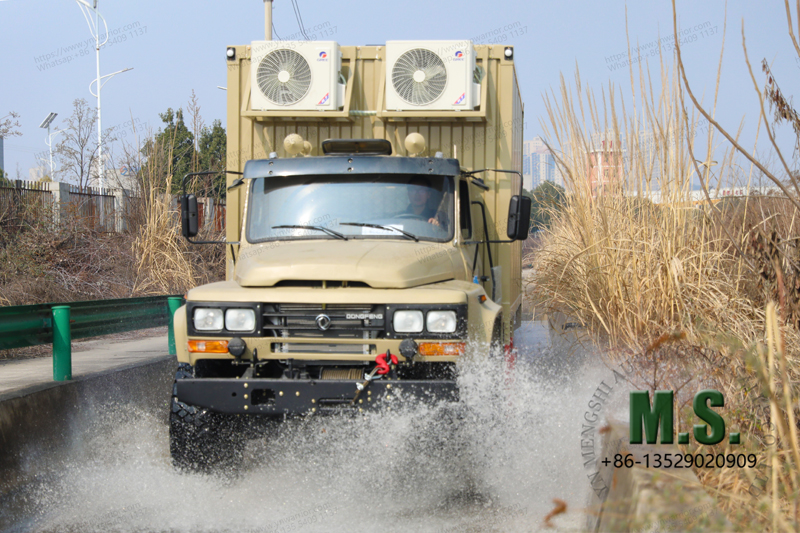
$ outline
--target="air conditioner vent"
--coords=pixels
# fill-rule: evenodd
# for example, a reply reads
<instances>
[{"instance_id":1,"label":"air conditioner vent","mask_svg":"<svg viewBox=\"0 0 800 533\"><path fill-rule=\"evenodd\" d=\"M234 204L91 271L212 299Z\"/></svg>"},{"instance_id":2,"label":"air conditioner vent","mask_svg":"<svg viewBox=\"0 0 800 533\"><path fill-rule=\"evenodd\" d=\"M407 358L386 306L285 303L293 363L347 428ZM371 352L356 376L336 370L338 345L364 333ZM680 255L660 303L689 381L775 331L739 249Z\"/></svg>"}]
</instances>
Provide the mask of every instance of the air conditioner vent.
<instances>
[{"instance_id":1,"label":"air conditioner vent","mask_svg":"<svg viewBox=\"0 0 800 533\"><path fill-rule=\"evenodd\" d=\"M423 105L431 103L441 96L447 84L447 72L444 63L440 57L432 51L421 48L416 48L403 53L395 63L392 69L392 84L399 97L413 105Z\"/></svg>"},{"instance_id":2,"label":"air conditioner vent","mask_svg":"<svg viewBox=\"0 0 800 533\"><path fill-rule=\"evenodd\" d=\"M277 105L284 106L294 104L301 100L308 92L311 86L312 77L309 65L302 55L293 50L280 49L269 53L261 60L257 68L256 82L263 95L271 102Z\"/></svg>"}]
</instances>

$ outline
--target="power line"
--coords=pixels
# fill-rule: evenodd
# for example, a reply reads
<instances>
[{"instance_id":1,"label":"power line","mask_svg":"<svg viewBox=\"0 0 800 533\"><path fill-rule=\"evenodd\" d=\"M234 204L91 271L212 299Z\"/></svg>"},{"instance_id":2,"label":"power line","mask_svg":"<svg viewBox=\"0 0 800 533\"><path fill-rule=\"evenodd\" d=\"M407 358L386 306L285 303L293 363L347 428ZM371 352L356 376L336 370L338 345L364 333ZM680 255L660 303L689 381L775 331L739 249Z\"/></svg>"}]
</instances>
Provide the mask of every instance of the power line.
<instances>
[{"instance_id":1,"label":"power line","mask_svg":"<svg viewBox=\"0 0 800 533\"><path fill-rule=\"evenodd\" d=\"M277 33L274 23L272 23L272 29L273 33L277 38L279 40L283 40Z\"/></svg>"},{"instance_id":2,"label":"power line","mask_svg":"<svg viewBox=\"0 0 800 533\"><path fill-rule=\"evenodd\" d=\"M299 7L297 4L297 0L292 0L292 5L301 34L306 40L310 40L306 34L303 26L302 19L300 15Z\"/></svg>"},{"instance_id":3,"label":"power line","mask_svg":"<svg viewBox=\"0 0 800 533\"><path fill-rule=\"evenodd\" d=\"M298 0L293 0L295 4L297 7L297 13L300 19L300 23L301 23L303 29L303 33L307 40L310 40L305 32L305 24L303 19L302 18L301 10L300 9Z\"/></svg>"}]
</instances>

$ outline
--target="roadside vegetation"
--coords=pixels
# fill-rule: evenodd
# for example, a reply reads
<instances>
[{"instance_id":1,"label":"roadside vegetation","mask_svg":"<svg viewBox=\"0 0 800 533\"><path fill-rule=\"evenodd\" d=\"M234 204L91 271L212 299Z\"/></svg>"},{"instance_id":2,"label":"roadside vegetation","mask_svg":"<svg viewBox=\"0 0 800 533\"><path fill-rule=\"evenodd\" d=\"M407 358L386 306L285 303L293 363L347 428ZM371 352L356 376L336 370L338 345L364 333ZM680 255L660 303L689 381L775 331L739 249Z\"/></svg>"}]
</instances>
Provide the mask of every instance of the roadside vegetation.
<instances>
[{"instance_id":1,"label":"roadside vegetation","mask_svg":"<svg viewBox=\"0 0 800 533\"><path fill-rule=\"evenodd\" d=\"M634 362L633 389L676 390L678 431L689 431L697 421L690 408L693 393L706 387L724 392L727 432L740 431L744 445L730 446L727 438L716 447L682 446L683 451L710 453L756 453L758 468L695 469L700 479L737 526L747 530L795 531L800 517L800 453L798 429L800 380L800 174L796 168L800 133L800 117L783 96L766 62L761 73L753 72L754 100L761 112L760 133L770 144L760 152L740 145L740 131L730 133L714 121L716 93L710 106L695 98L678 54L675 62L663 56L653 79L645 68L630 71L630 92L623 101L620 89L610 84L596 91L583 85L577 70L573 84L564 79L546 98L548 121L542 125L567 186L564 208L551 210L551 226L540 229L540 247L523 262L533 264L526 292L533 295L538 309L563 313L584 325L602 357ZM764 185L781 188L781 194L712 201L715 187ZM777 125L788 121L796 140L794 158L781 153ZM790 7L786 3L790 38L799 58ZM691 192L699 184L707 201L694 205ZM713 126L700 134L695 125L705 119ZM653 202L653 191L659 191L660 201Z\"/></svg>"},{"instance_id":2,"label":"roadside vegetation","mask_svg":"<svg viewBox=\"0 0 800 533\"><path fill-rule=\"evenodd\" d=\"M188 126L184 121L182 109L168 111L161 115L163 128L155 132L134 131L133 137L144 141L123 142L107 166L134 169L135 177L124 215L126 230L120 233L99 231L96 214L88 217L79 202L58 207L44 200L45 195L24 195L15 193L11 181L0 185L0 237L0 305L19 305L183 293L198 284L224 279L225 250L222 245L192 246L180 236L180 215L175 197L180 188L180 181L187 172L225 168L225 132L218 120L209 127L203 124L198 103L193 94L188 106ZM64 174L53 181L65 181L85 186L96 169L97 150L94 111L78 99L71 117L65 120L66 134L53 152ZM224 177L192 180L188 189L201 196L224 200ZM206 223L198 238L202 240L224 240L224 232L214 231L213 224ZM11 130L16 114L3 118ZM61 208L58 224L54 211Z\"/></svg>"}]
</instances>

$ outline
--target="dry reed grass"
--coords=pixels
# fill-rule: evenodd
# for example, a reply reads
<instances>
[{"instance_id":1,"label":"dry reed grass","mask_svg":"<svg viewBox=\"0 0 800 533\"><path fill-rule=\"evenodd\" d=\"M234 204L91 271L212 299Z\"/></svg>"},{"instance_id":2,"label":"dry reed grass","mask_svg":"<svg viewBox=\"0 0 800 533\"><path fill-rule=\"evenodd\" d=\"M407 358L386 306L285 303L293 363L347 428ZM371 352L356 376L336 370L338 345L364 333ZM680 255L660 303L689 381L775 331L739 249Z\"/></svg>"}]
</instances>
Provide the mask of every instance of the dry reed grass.
<instances>
[{"instance_id":1,"label":"dry reed grass","mask_svg":"<svg viewBox=\"0 0 800 533\"><path fill-rule=\"evenodd\" d=\"M141 221L132 247L136 262L136 273L135 292L143 294L159 294L182 293L195 286L224 278L224 249L222 245L192 246L180 235L180 214L177 202L170 193L173 181L174 139L159 140L151 134L152 140L145 149L146 159L133 162L140 169L139 183L141 192L138 213ZM224 240L223 236L214 232L208 223L200 233L199 240ZM131 157L140 157L140 152L130 151L127 158L129 166Z\"/></svg>"},{"instance_id":2,"label":"dry reed grass","mask_svg":"<svg viewBox=\"0 0 800 533\"><path fill-rule=\"evenodd\" d=\"M523 261L534 266L526 288L538 309L563 313L584 324L608 357L628 357L638 368L636 380L639 388L684 390L679 426L692 428L693 415L686 405L690 384L699 388L716 388L724 392L729 431L740 430L746 445L732 449L725 442L704 452L757 453L760 464L768 464L768 484L757 480L760 471L747 469L698 470L698 476L739 527L793 531L797 526L800 484L796 402L800 370L800 336L793 324L800 314L792 308L800 293L796 250L780 240L793 233L797 214L793 202L785 199L748 199L695 209L690 199L693 180L699 180L707 192L715 177L717 187L736 172L732 151L727 152L712 173L709 155L699 166L695 160L694 119L685 109L677 68L666 67L662 59L659 79L652 80L644 69L631 73L631 91L627 110L615 87L610 85L598 94L583 86L578 72L572 87L562 77L559 91L546 96L549 124L542 124L569 193L564 209L554 213L551 229L542 230L540 247ZM587 177L604 173L594 153L603 152L610 170L607 181L595 187ZM706 153L713 154L714 130L710 130ZM656 190L660 191L660 204L648 200Z\"/></svg>"}]
</instances>

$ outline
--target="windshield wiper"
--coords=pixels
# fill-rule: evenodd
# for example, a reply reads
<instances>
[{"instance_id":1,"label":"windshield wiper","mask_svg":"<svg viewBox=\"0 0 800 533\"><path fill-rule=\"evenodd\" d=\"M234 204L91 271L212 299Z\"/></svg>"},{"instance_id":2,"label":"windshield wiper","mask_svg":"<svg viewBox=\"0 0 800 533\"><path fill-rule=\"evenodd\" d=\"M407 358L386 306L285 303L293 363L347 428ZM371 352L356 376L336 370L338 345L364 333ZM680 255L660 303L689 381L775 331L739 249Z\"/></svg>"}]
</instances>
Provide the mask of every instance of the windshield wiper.
<instances>
[{"instance_id":1,"label":"windshield wiper","mask_svg":"<svg viewBox=\"0 0 800 533\"><path fill-rule=\"evenodd\" d=\"M346 236L340 233L321 226L297 225L279 225L277 226L272 226L272 229L308 229L320 231L324 232L330 235L343 240L349 240Z\"/></svg>"},{"instance_id":2,"label":"windshield wiper","mask_svg":"<svg viewBox=\"0 0 800 533\"><path fill-rule=\"evenodd\" d=\"M400 233L409 238L414 240L415 242L419 242L419 238L414 235L410 233L392 226L387 226L374 224L362 223L353 223L347 222L345 223L341 223L338 225L346 225L364 227L368 227L386 230L392 230Z\"/></svg>"}]
</instances>

